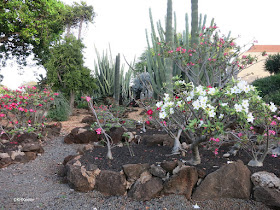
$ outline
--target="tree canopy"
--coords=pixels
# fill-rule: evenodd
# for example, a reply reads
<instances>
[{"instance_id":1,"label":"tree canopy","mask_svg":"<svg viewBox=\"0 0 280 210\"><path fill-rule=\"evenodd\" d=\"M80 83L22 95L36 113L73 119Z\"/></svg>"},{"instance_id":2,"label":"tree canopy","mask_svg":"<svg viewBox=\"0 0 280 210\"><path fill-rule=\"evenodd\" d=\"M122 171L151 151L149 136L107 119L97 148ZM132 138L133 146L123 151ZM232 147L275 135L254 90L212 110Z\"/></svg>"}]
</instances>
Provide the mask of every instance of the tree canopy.
<instances>
[{"instance_id":1,"label":"tree canopy","mask_svg":"<svg viewBox=\"0 0 280 210\"><path fill-rule=\"evenodd\" d=\"M83 56L82 51L84 47L80 40L78 40L73 36L65 37L65 39L55 45L51 50L51 55L50 59L46 62L44 66L47 70L47 83L51 85L55 91L60 90L70 97L70 103L74 103L75 93L81 91L85 93L90 92L96 87L95 80L90 74L90 69L84 66Z\"/></svg>"},{"instance_id":2,"label":"tree canopy","mask_svg":"<svg viewBox=\"0 0 280 210\"><path fill-rule=\"evenodd\" d=\"M0 2L0 59L4 65L7 59L16 58L19 64L26 64L26 58L33 53L36 60L43 63L49 55L49 47L53 41L57 40L63 32L64 26L64 20L66 9L63 3L58 0L8 0L4 0Z\"/></svg>"}]
</instances>

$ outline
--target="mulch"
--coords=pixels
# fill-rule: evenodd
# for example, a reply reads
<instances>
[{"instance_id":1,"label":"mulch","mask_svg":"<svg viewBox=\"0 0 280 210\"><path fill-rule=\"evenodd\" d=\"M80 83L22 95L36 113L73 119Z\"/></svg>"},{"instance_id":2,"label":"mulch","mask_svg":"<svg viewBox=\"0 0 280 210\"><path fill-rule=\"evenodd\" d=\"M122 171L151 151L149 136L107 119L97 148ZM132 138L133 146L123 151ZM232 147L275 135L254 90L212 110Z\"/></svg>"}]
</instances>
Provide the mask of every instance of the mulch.
<instances>
[{"instance_id":1,"label":"mulch","mask_svg":"<svg viewBox=\"0 0 280 210\"><path fill-rule=\"evenodd\" d=\"M107 147L96 147L92 150L85 153L80 160L82 163L82 165L92 164L97 165L99 169L104 170L109 170L118 171L122 170L122 165L129 164L147 163L152 164L157 164L164 161L174 161L178 160L183 162L191 159L191 151L187 152L185 158L181 155L171 155L172 147L162 146L148 146L142 143L138 144L129 145L135 156L131 156L127 144L122 147L117 147L112 148L113 161L106 158L107 151ZM224 165L228 164L228 161L233 161L242 160L246 166L251 159L251 158L248 152L241 150L237 152L236 156L231 156L228 158L224 158L223 154L229 151L229 147L221 147L217 156L212 151L204 149L202 146L200 149L201 164L197 165L196 167L204 170L208 174L220 168ZM265 171L273 173L280 178L280 157L273 157L268 154L264 161L264 167L248 167L252 173L260 171ZM149 135L152 135L153 130L148 130ZM157 131L154 132L158 133Z\"/></svg>"}]
</instances>

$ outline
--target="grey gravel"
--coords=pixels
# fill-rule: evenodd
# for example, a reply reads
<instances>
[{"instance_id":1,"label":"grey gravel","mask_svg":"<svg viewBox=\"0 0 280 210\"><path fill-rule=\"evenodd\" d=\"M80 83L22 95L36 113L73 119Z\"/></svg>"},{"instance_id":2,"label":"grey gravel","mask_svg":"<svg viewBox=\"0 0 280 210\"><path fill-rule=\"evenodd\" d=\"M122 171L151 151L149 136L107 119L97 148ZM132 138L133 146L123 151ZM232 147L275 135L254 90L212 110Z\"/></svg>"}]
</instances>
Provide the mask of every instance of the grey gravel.
<instances>
[{"instance_id":1,"label":"grey gravel","mask_svg":"<svg viewBox=\"0 0 280 210\"><path fill-rule=\"evenodd\" d=\"M74 209L91 209L97 210L116 209L120 210L131 209L152 210L193 209L194 202L186 200L183 196L167 196L145 202L133 201L125 196L113 197L106 197L96 191L85 193L74 192L67 184L62 184L62 179L57 174L58 170L66 156L75 154L79 145L67 145L63 143L63 136L55 139L47 141L44 147L45 152L34 160L24 164L14 164L4 169L0 169L0 209L49 209L65 209L69 210ZM200 209L218 210L222 209L241 210L263 210L270 209L261 203L250 200L230 199L220 199L213 201L196 202Z\"/></svg>"}]
</instances>

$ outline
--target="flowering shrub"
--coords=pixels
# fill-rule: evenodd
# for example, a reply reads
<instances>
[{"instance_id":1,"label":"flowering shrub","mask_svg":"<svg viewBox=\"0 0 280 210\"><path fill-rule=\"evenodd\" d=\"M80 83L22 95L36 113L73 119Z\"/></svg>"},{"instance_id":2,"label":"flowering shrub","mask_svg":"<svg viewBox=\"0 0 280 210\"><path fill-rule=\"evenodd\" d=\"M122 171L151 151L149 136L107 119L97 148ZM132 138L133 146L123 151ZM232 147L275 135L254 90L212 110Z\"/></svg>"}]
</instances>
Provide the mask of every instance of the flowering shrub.
<instances>
[{"instance_id":1,"label":"flowering shrub","mask_svg":"<svg viewBox=\"0 0 280 210\"><path fill-rule=\"evenodd\" d=\"M204 26L200 35L200 43L196 46L189 48L188 44L180 46L175 49L167 43L161 42L158 43L162 50L162 54L157 55L166 58L171 58L175 62L179 69L185 73L187 80L197 86L199 85L224 87L229 82L233 76L235 77L242 70L252 65L258 60L256 56L255 57L242 55L241 51L241 47L237 46L234 39L232 38L219 35L218 30L216 25L213 25L207 28Z\"/></svg>"},{"instance_id":2,"label":"flowering shrub","mask_svg":"<svg viewBox=\"0 0 280 210\"><path fill-rule=\"evenodd\" d=\"M156 120L167 130L170 128L177 128L178 134L175 138L175 144L173 151L177 152L180 148L179 138L182 132L185 134L188 139L192 142L191 146L193 158L192 159L192 164L199 164L200 160L198 148L198 145L204 142L216 143L221 140L216 138L221 134L226 133L233 124L236 128L235 133L243 133L242 141L239 137L239 143L244 144L249 141L255 145L263 143L263 140L255 140L251 134L246 131L252 131L250 128L254 126L264 127L265 133L270 132L270 136L277 132L271 128L279 124L270 118L277 109L273 103L267 104L258 96L258 93L252 85L248 85L245 81L239 81L233 80L223 88L219 88L210 86L200 86L195 87L192 83L185 83L185 81L177 80L174 84L176 92L173 95L165 94L163 100L156 103L154 110L149 110L149 114ZM263 154L267 154L268 146ZM268 137L266 143L271 143ZM216 147L215 153L218 152ZM256 156L253 157L258 160Z\"/></svg>"},{"instance_id":3,"label":"flowering shrub","mask_svg":"<svg viewBox=\"0 0 280 210\"><path fill-rule=\"evenodd\" d=\"M22 87L18 90L11 90L3 87L0 98L0 112L1 124L5 127L12 127L14 131L19 129L20 130L29 130L24 128L30 127L38 128L38 124L42 125L45 121L45 115L49 108L54 98L58 94L46 89L43 91L38 91L35 86L32 87L28 86L26 87Z\"/></svg>"}]
</instances>

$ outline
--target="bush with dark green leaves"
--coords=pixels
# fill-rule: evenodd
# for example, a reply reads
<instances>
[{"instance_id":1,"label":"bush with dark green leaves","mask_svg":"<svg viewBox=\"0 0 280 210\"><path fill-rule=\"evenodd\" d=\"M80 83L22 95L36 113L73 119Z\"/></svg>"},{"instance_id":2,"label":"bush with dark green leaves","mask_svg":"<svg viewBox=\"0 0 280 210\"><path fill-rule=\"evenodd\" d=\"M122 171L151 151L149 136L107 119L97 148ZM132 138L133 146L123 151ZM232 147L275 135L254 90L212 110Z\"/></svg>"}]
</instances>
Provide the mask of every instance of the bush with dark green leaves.
<instances>
[{"instance_id":1,"label":"bush with dark green leaves","mask_svg":"<svg viewBox=\"0 0 280 210\"><path fill-rule=\"evenodd\" d=\"M48 118L54 121L66 121L69 117L71 113L71 111L68 100L64 97L62 93L60 93L55 99L52 105L51 106L50 110L48 111L47 118Z\"/></svg>"},{"instance_id":2,"label":"bush with dark green leaves","mask_svg":"<svg viewBox=\"0 0 280 210\"><path fill-rule=\"evenodd\" d=\"M254 85L260 93L259 94L267 103L272 102L278 105L280 105L280 74L276 75L275 75L263 78L256 80L251 84Z\"/></svg>"},{"instance_id":3,"label":"bush with dark green leaves","mask_svg":"<svg viewBox=\"0 0 280 210\"><path fill-rule=\"evenodd\" d=\"M266 71L270 72L272 75L272 73L276 74L280 73L280 54L278 53L279 54L269 55L265 62L265 67Z\"/></svg>"}]
</instances>

